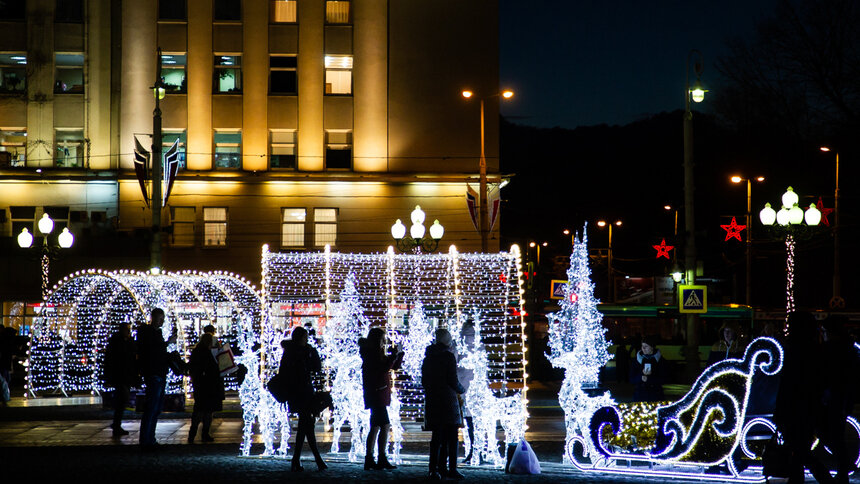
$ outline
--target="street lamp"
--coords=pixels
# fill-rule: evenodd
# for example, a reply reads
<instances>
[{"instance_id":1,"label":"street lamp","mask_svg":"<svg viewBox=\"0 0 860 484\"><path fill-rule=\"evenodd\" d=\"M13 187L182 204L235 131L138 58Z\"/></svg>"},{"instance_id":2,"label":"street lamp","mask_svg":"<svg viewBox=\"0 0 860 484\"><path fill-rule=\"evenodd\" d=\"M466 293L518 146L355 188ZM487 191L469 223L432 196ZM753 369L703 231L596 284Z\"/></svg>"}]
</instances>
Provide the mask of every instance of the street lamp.
<instances>
[{"instance_id":1,"label":"street lamp","mask_svg":"<svg viewBox=\"0 0 860 484\"><path fill-rule=\"evenodd\" d=\"M760 220L762 224L782 232L784 236L786 251L786 323L789 314L795 310L794 295L794 270L795 238L805 221L805 225L811 227L817 226L822 215L813 202L805 212L798 205L799 198L791 186L782 196L782 208L777 212L767 203L760 213ZM786 325L786 332L790 329Z\"/></svg>"},{"instance_id":2,"label":"street lamp","mask_svg":"<svg viewBox=\"0 0 860 484\"><path fill-rule=\"evenodd\" d=\"M48 237L54 228L54 222L47 213L44 213L37 225L42 237L43 242L40 247L41 257L42 287L42 296L43 300L47 298L49 283L49 264L51 259L57 259L59 249L68 249L73 245L74 239L72 234L65 226L58 237L58 246L53 246L49 244ZM17 242L20 248L25 249L31 248L34 240L33 236L25 226L17 237Z\"/></svg>"},{"instance_id":3,"label":"street lamp","mask_svg":"<svg viewBox=\"0 0 860 484\"><path fill-rule=\"evenodd\" d=\"M751 280L752 260L751 229L752 225L751 220L751 186L752 179L748 177L745 178L739 175L735 175L730 178L731 183L739 184L745 181L747 186L746 233L746 280L745 297L747 306L751 306L751 289L752 285ZM754 180L760 183L765 180L765 176L756 176Z\"/></svg>"},{"instance_id":4,"label":"street lamp","mask_svg":"<svg viewBox=\"0 0 860 484\"><path fill-rule=\"evenodd\" d=\"M409 237L406 236L406 226L402 223L401 219L397 219L391 228L391 233L396 242L397 248L402 252L412 251L418 253L422 251L429 252L435 251L438 247L439 241L444 235L444 228L440 223L435 219L429 230L430 237L425 237L426 231L424 224L425 218L425 214L418 204L410 215L412 224L409 230Z\"/></svg>"},{"instance_id":5,"label":"street lamp","mask_svg":"<svg viewBox=\"0 0 860 484\"><path fill-rule=\"evenodd\" d=\"M479 167L480 171L479 202L479 220L481 239L481 249L484 253L488 252L488 239L489 229L487 193L487 182L485 150L485 125L484 100L495 97L499 97L503 99L511 99L514 95L513 91L509 90L504 90L498 93L480 98L480 152ZM472 90L462 90L461 95L466 99L470 99L476 95Z\"/></svg>"},{"instance_id":6,"label":"street lamp","mask_svg":"<svg viewBox=\"0 0 860 484\"><path fill-rule=\"evenodd\" d=\"M839 154L837 150L835 153L835 180L834 207L833 211L834 217L833 227L834 253L833 286L833 294L829 304L831 308L845 308L845 301L841 294L840 254L839 224L840 220L838 209L839 203ZM831 148L822 145L819 151L826 152L830 152Z\"/></svg>"},{"instance_id":7,"label":"street lamp","mask_svg":"<svg viewBox=\"0 0 860 484\"><path fill-rule=\"evenodd\" d=\"M604 220L598 220L597 225L601 228L608 227L608 243L607 260L608 278L609 286L608 291L609 301L614 303L614 291L612 257L613 226L620 227L622 226L622 220L616 220L615 222L609 223Z\"/></svg>"}]
</instances>

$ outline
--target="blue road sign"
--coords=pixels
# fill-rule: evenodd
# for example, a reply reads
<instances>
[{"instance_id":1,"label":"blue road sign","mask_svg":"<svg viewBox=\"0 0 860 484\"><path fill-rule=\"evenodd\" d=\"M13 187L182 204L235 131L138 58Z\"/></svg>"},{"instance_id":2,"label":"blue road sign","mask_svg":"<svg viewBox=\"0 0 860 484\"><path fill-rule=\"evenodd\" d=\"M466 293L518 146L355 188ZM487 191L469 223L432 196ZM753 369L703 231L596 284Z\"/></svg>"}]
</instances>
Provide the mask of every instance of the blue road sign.
<instances>
[{"instance_id":1,"label":"blue road sign","mask_svg":"<svg viewBox=\"0 0 860 484\"><path fill-rule=\"evenodd\" d=\"M678 286L679 313L707 313L707 286L703 285L689 285L683 284Z\"/></svg>"},{"instance_id":2,"label":"blue road sign","mask_svg":"<svg viewBox=\"0 0 860 484\"><path fill-rule=\"evenodd\" d=\"M551 280L551 288L550 299L563 299L565 296L564 290L564 286L569 282L565 280Z\"/></svg>"}]
</instances>

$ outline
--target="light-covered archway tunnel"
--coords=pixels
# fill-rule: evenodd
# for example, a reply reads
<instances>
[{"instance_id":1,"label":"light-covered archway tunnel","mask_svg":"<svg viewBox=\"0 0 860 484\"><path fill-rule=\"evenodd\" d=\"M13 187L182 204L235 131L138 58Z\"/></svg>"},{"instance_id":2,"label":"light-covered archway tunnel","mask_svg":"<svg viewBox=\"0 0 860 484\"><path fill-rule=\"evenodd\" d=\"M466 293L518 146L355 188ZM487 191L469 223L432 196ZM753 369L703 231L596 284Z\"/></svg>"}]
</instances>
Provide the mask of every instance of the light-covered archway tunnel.
<instances>
[{"instance_id":1,"label":"light-covered archway tunnel","mask_svg":"<svg viewBox=\"0 0 860 484\"><path fill-rule=\"evenodd\" d=\"M71 274L58 283L48 295L34 324L28 351L28 373L26 391L31 397L51 393L91 392L98 393L110 389L104 381L102 364L108 340L120 323L131 323L133 332L149 320L150 311L157 306L166 312L166 320L162 330L166 340L176 327L177 339L167 350L178 351L186 360L206 324L214 324L220 341L229 343L236 351L242 338L253 339L259 334L261 305L259 293L249 281L232 273L187 271L176 273L153 274L126 270L110 271L91 269ZM170 371L167 393L180 393L186 390L186 380ZM234 376L225 379L227 389L236 389L238 385Z\"/></svg>"}]
</instances>

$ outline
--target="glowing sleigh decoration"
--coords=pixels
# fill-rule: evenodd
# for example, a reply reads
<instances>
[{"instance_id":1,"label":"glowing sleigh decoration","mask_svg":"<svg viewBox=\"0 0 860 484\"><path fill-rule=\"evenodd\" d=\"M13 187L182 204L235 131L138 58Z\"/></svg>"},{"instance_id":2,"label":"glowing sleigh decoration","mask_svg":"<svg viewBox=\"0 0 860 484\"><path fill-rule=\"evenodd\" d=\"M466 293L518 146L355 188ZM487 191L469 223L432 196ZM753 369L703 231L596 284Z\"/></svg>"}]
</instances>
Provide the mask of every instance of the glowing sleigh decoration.
<instances>
[{"instance_id":1,"label":"glowing sleigh decoration","mask_svg":"<svg viewBox=\"0 0 860 484\"><path fill-rule=\"evenodd\" d=\"M617 474L718 481L765 482L761 465L762 444L776 429L775 424L767 417L747 418L746 412L753 378L756 374L775 375L782 369L783 350L774 339L758 338L748 346L742 359L727 359L708 367L685 396L676 402L656 409L656 434L653 446L649 449L626 451L608 444L607 440L624 432L618 406L602 407L591 416L589 436L574 435L565 443L565 459L581 471ZM848 422L860 438L860 424L850 416ZM854 462L860 463L860 454ZM759 445L751 445L756 440Z\"/></svg>"}]
</instances>

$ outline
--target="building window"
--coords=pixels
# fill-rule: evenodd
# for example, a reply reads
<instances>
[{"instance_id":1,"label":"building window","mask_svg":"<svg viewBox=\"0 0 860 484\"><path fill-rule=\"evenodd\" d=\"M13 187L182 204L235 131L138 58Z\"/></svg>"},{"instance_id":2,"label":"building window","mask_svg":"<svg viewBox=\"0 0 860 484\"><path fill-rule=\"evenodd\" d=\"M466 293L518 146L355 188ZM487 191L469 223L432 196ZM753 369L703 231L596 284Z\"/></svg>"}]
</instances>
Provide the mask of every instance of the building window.
<instances>
[{"instance_id":1,"label":"building window","mask_svg":"<svg viewBox=\"0 0 860 484\"><path fill-rule=\"evenodd\" d=\"M297 0L271 0L271 21L274 23L293 23L297 22Z\"/></svg>"},{"instance_id":2,"label":"building window","mask_svg":"<svg viewBox=\"0 0 860 484\"><path fill-rule=\"evenodd\" d=\"M213 92L218 93L241 93L241 55L216 55L214 59L215 72L214 73L214 83Z\"/></svg>"},{"instance_id":3,"label":"building window","mask_svg":"<svg viewBox=\"0 0 860 484\"><path fill-rule=\"evenodd\" d=\"M159 0L159 20L187 20L186 7L186 0Z\"/></svg>"},{"instance_id":4,"label":"building window","mask_svg":"<svg viewBox=\"0 0 860 484\"><path fill-rule=\"evenodd\" d=\"M350 169L352 166L352 132L347 130L326 130L326 169Z\"/></svg>"},{"instance_id":5,"label":"building window","mask_svg":"<svg viewBox=\"0 0 860 484\"><path fill-rule=\"evenodd\" d=\"M350 55L325 55L325 94L352 94L352 79L353 57Z\"/></svg>"},{"instance_id":6,"label":"building window","mask_svg":"<svg viewBox=\"0 0 860 484\"><path fill-rule=\"evenodd\" d=\"M182 53L172 53L170 54L162 54L162 79L166 93L183 93L187 92L186 66L186 54Z\"/></svg>"},{"instance_id":7,"label":"building window","mask_svg":"<svg viewBox=\"0 0 860 484\"><path fill-rule=\"evenodd\" d=\"M337 208L316 208L314 211L314 245L317 247L322 247L326 245L335 246L337 241Z\"/></svg>"},{"instance_id":8,"label":"building window","mask_svg":"<svg viewBox=\"0 0 860 484\"><path fill-rule=\"evenodd\" d=\"M55 54L55 79L54 92L58 94L67 93L72 93L79 94L84 92L84 57L82 53L67 53L65 54Z\"/></svg>"},{"instance_id":9,"label":"building window","mask_svg":"<svg viewBox=\"0 0 860 484\"><path fill-rule=\"evenodd\" d=\"M222 247L226 246L227 236L227 207L203 207L204 225L204 247Z\"/></svg>"},{"instance_id":10,"label":"building window","mask_svg":"<svg viewBox=\"0 0 860 484\"><path fill-rule=\"evenodd\" d=\"M282 228L281 247L304 247L304 232L306 216L306 208L282 208Z\"/></svg>"},{"instance_id":11,"label":"building window","mask_svg":"<svg viewBox=\"0 0 860 484\"><path fill-rule=\"evenodd\" d=\"M216 130L214 137L214 162L215 168L237 169L241 168L241 131L236 131Z\"/></svg>"},{"instance_id":12,"label":"building window","mask_svg":"<svg viewBox=\"0 0 860 484\"><path fill-rule=\"evenodd\" d=\"M56 158L56 166L63 168L84 168L84 163L85 147L83 129L56 129L55 134Z\"/></svg>"},{"instance_id":13,"label":"building window","mask_svg":"<svg viewBox=\"0 0 860 484\"><path fill-rule=\"evenodd\" d=\"M34 230L35 210L35 206L10 206L10 217L12 225L12 234L13 238L18 236L25 227L28 231L35 236Z\"/></svg>"},{"instance_id":14,"label":"building window","mask_svg":"<svg viewBox=\"0 0 860 484\"><path fill-rule=\"evenodd\" d=\"M270 94L282 94L293 95L297 94L297 56L288 56L272 55L270 58Z\"/></svg>"},{"instance_id":15,"label":"building window","mask_svg":"<svg viewBox=\"0 0 860 484\"><path fill-rule=\"evenodd\" d=\"M162 152L164 155L177 139L179 140L178 146L179 158L179 169L182 170L186 169L186 132L183 130L162 129Z\"/></svg>"},{"instance_id":16,"label":"building window","mask_svg":"<svg viewBox=\"0 0 860 484\"><path fill-rule=\"evenodd\" d=\"M213 21L241 21L241 0L214 0L213 11Z\"/></svg>"},{"instance_id":17,"label":"building window","mask_svg":"<svg viewBox=\"0 0 860 484\"><path fill-rule=\"evenodd\" d=\"M193 247L194 241L195 207L170 207L171 223L173 231L171 239L171 245L178 247Z\"/></svg>"},{"instance_id":18,"label":"building window","mask_svg":"<svg viewBox=\"0 0 860 484\"><path fill-rule=\"evenodd\" d=\"M326 23L333 24L346 24L350 23L350 1L346 1L340 0L341 1L328 0L326 3Z\"/></svg>"},{"instance_id":19,"label":"building window","mask_svg":"<svg viewBox=\"0 0 860 484\"><path fill-rule=\"evenodd\" d=\"M83 0L56 0L55 4L54 21L60 23L83 23Z\"/></svg>"},{"instance_id":20,"label":"building window","mask_svg":"<svg viewBox=\"0 0 860 484\"><path fill-rule=\"evenodd\" d=\"M26 68L27 60L26 53L6 53L0 54L0 93L24 93L26 90ZM1 18L3 13L0 13Z\"/></svg>"},{"instance_id":21,"label":"building window","mask_svg":"<svg viewBox=\"0 0 860 484\"><path fill-rule=\"evenodd\" d=\"M23 167L26 163L26 148L27 134L25 129L21 128L0 128L0 168L13 167Z\"/></svg>"},{"instance_id":22,"label":"building window","mask_svg":"<svg viewBox=\"0 0 860 484\"><path fill-rule=\"evenodd\" d=\"M3 1L0 1L0 19L3 19L4 21L23 20L25 19L26 6L26 2L21 0L7 0Z\"/></svg>"},{"instance_id":23,"label":"building window","mask_svg":"<svg viewBox=\"0 0 860 484\"><path fill-rule=\"evenodd\" d=\"M296 130L272 130L270 133L270 145L271 149L270 158L270 164L272 169L296 169Z\"/></svg>"}]
</instances>

